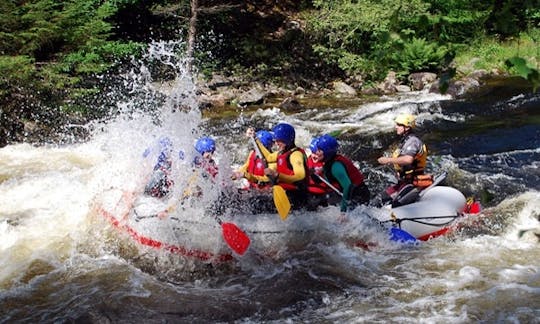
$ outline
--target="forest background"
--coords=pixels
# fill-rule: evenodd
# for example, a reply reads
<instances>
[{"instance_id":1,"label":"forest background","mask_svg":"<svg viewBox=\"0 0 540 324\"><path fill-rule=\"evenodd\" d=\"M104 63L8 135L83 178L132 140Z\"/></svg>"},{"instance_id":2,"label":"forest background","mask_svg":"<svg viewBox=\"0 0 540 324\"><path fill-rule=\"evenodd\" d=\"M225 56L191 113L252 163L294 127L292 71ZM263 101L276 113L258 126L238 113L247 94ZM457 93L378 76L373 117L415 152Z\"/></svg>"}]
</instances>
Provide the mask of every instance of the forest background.
<instances>
[{"instance_id":1,"label":"forest background","mask_svg":"<svg viewBox=\"0 0 540 324\"><path fill-rule=\"evenodd\" d=\"M381 81L393 70L399 80L407 80L407 76L416 72L434 72L444 81L480 70L518 75L530 82L532 91L537 91L540 84L539 70L540 52L540 0L286 0L282 1L260 0L67 0L0 0L0 146L15 142L36 142L59 141L54 133L64 133L61 125L86 122L106 116L114 108L115 100L102 95L114 88L120 93L124 90L120 78L145 51L149 43L158 40L184 40L181 52L190 54L200 83L217 74L250 82L262 81L284 87L302 87L308 90L322 87L334 80L341 80L358 88L368 88ZM172 73L161 71L160 79L167 80Z\"/></svg>"}]
</instances>

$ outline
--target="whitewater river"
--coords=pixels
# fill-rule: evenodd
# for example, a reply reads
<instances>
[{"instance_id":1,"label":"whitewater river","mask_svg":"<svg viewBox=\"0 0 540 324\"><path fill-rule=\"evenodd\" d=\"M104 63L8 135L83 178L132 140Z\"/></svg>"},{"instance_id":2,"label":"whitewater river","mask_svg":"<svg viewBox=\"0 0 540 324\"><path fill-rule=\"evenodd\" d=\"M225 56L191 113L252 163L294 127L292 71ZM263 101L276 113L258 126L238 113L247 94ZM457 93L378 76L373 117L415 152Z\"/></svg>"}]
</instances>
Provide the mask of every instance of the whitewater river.
<instances>
[{"instance_id":1,"label":"whitewater river","mask_svg":"<svg viewBox=\"0 0 540 324\"><path fill-rule=\"evenodd\" d=\"M540 323L540 244L534 233L540 233L540 95L530 95L530 88L505 86L477 99L457 101L444 96L421 93L381 98L377 102L320 108L316 103L309 104L303 112L289 113L270 107L237 111L225 118L207 118L194 108L170 110L172 106L194 107L190 94L195 90L187 83L179 81L158 110L151 114L138 111L129 100L119 103L119 113L105 121L86 126L92 135L85 143L56 146L11 145L0 149L0 322L190 323L210 322L417 323ZM393 119L401 111L418 115L419 130L430 149L429 167L432 172L449 171L447 184L481 200L484 208L478 220L465 225L463 231L416 245L403 245L371 234L375 246L367 250L340 240L317 239L301 248L288 249L279 241L280 250L262 257L252 250L227 262L202 261L142 246L116 229L96 211L104 192L114 188L136 191L153 164L141 154L161 136L170 136L177 150L191 147L200 134L212 134L218 141L217 157L223 174L242 163L250 147L243 134L248 125L267 128L282 120L297 126L297 145L307 147L313 135L339 130L342 151L358 162L373 192L381 191L391 179L389 170L376 166L375 160L395 139ZM331 207L318 211L330 221L336 216L336 224L325 236L362 237L377 230L359 221L363 211L351 212L349 223L337 223L338 210ZM203 227L193 240L215 239ZM289 218L309 218L309 213L292 213ZM223 215L226 219L234 221L233 215ZM139 80L138 87L150 81Z\"/></svg>"}]
</instances>

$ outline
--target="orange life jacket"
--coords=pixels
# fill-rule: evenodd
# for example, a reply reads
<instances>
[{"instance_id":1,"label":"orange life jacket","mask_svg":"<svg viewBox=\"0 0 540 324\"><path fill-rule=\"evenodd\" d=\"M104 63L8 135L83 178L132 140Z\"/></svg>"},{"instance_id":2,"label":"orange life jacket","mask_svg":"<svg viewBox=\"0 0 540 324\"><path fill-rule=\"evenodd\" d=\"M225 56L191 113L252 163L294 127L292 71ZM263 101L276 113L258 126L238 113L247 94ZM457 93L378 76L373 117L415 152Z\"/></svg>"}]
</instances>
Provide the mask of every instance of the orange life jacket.
<instances>
[{"instance_id":1,"label":"orange life jacket","mask_svg":"<svg viewBox=\"0 0 540 324\"><path fill-rule=\"evenodd\" d=\"M427 146L423 143L420 150L413 158L413 163L409 166L401 166L397 164L394 164L394 169L399 174L401 178L411 179L412 180L415 175L423 174L427 163L427 157L428 153ZM401 144L393 153L393 157L399 157L401 149ZM415 136L417 135L409 134L402 140L402 144L406 142L409 136Z\"/></svg>"}]
</instances>

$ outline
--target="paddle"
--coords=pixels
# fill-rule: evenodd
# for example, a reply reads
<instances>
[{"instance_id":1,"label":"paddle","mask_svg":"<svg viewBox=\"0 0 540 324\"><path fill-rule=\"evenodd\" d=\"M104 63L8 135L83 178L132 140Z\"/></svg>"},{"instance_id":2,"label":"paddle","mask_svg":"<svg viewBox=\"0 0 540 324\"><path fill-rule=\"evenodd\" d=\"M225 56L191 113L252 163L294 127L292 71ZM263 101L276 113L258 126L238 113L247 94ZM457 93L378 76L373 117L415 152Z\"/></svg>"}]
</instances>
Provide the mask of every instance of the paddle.
<instances>
[{"instance_id":1,"label":"paddle","mask_svg":"<svg viewBox=\"0 0 540 324\"><path fill-rule=\"evenodd\" d=\"M222 234L225 241L231 249L240 255L243 255L246 251L250 244L250 240L246 233L233 223L228 222L224 223L218 216L215 216L216 221L221 225L222 230Z\"/></svg>"},{"instance_id":2,"label":"paddle","mask_svg":"<svg viewBox=\"0 0 540 324\"><path fill-rule=\"evenodd\" d=\"M232 250L242 256L250 245L250 239L245 232L240 229L236 224L228 222L224 222L215 214L214 218L222 228L222 234L224 239L227 244ZM158 217L163 218L167 214L172 212L176 209L176 205L172 205L165 210L157 214ZM186 193L190 188L186 188L183 193L182 199L186 198L187 194ZM194 178L192 175L190 182L193 182Z\"/></svg>"},{"instance_id":3,"label":"paddle","mask_svg":"<svg viewBox=\"0 0 540 324\"><path fill-rule=\"evenodd\" d=\"M392 227L390 230L390 240L395 241L403 242L414 241L417 239L409 233L397 227ZM343 198L343 193L329 182L329 181L319 175L315 173L313 174Z\"/></svg>"},{"instance_id":4,"label":"paddle","mask_svg":"<svg viewBox=\"0 0 540 324\"><path fill-rule=\"evenodd\" d=\"M282 220L286 220L291 209L291 205L284 188L276 184L275 183L275 179L269 177L272 181L273 185L272 189L273 193L273 198L274 204ZM264 162L266 168L267 166L267 162L259 148L254 138L250 136L250 139L254 147L256 155Z\"/></svg>"}]
</instances>

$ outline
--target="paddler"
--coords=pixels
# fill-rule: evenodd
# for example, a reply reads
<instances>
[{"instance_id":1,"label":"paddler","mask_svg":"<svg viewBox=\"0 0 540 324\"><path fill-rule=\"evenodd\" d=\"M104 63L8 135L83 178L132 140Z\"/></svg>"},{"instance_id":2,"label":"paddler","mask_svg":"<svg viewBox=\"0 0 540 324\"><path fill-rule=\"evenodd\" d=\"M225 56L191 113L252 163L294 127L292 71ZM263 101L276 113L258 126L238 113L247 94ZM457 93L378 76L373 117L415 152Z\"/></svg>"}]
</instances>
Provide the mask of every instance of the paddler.
<instances>
[{"instance_id":1,"label":"paddler","mask_svg":"<svg viewBox=\"0 0 540 324\"><path fill-rule=\"evenodd\" d=\"M218 168L217 164L213 158L214 153L216 148L215 140L207 136L203 136L196 141L195 146L195 150L201 155L196 155L193 160L193 166L199 169L204 170L203 176L206 177L209 175L214 179L218 173Z\"/></svg>"},{"instance_id":2,"label":"paddler","mask_svg":"<svg viewBox=\"0 0 540 324\"><path fill-rule=\"evenodd\" d=\"M428 151L426 146L418 136L413 132L416 126L415 121L415 117L411 114L399 114L395 120L395 127L397 135L400 137L400 143L390 158L383 156L378 158L378 163L382 165L393 165L398 181L395 185L389 186L382 195L382 199L383 203L397 198L401 190L406 189L403 187L413 188L412 184L416 177L424 174L424 170L426 165Z\"/></svg>"},{"instance_id":3,"label":"paddler","mask_svg":"<svg viewBox=\"0 0 540 324\"><path fill-rule=\"evenodd\" d=\"M320 161L324 162L323 170L324 178L324 182L332 186L334 190L342 195L340 203L340 209L343 218L347 211L361 204L365 204L369 203L370 197L370 193L368 188L364 181L364 176L348 157L338 153L338 149L339 145L336 139L329 134L325 134L318 139L317 144L317 149L315 153Z\"/></svg>"},{"instance_id":4,"label":"paddler","mask_svg":"<svg viewBox=\"0 0 540 324\"><path fill-rule=\"evenodd\" d=\"M156 163L153 168L153 172L145 188L144 193L154 197L160 198L168 194L170 188L174 183L172 179L170 179L170 175L172 164L172 154L173 148L171 140L167 137L160 137L157 147L147 148L143 154L143 157L146 158L156 151L160 151Z\"/></svg>"},{"instance_id":5,"label":"paddler","mask_svg":"<svg viewBox=\"0 0 540 324\"><path fill-rule=\"evenodd\" d=\"M295 141L295 130L292 125L285 123L279 123L272 129L277 150L276 152L271 152L258 140L255 141L268 164L276 163L276 168L267 167L264 172L267 176L284 189L291 204L292 208L296 209L304 207L307 201L307 167L306 163L307 159L306 155L303 149L296 146Z\"/></svg>"},{"instance_id":6,"label":"paddler","mask_svg":"<svg viewBox=\"0 0 540 324\"><path fill-rule=\"evenodd\" d=\"M272 185L271 181L265 173L264 170L267 166L267 164L263 157L259 157L254 147L250 152L244 164L233 173L232 178L234 180L244 178L248 180L249 186L247 189L255 189L262 190L269 189ZM270 152L274 143L273 135L268 131L264 130L260 130L255 133L255 136L264 147ZM246 136L251 137L255 129L249 128L246 132ZM275 169L275 162L269 166Z\"/></svg>"},{"instance_id":7,"label":"paddler","mask_svg":"<svg viewBox=\"0 0 540 324\"><path fill-rule=\"evenodd\" d=\"M308 188L308 197L307 210L316 210L318 206L328 207L328 200L333 191L326 183L322 181L320 177L323 177L323 172L324 160L319 159L319 155L316 154L318 140L319 142L320 137L314 137L311 142L309 147L310 153L307 160L307 167L309 171Z\"/></svg>"}]
</instances>

